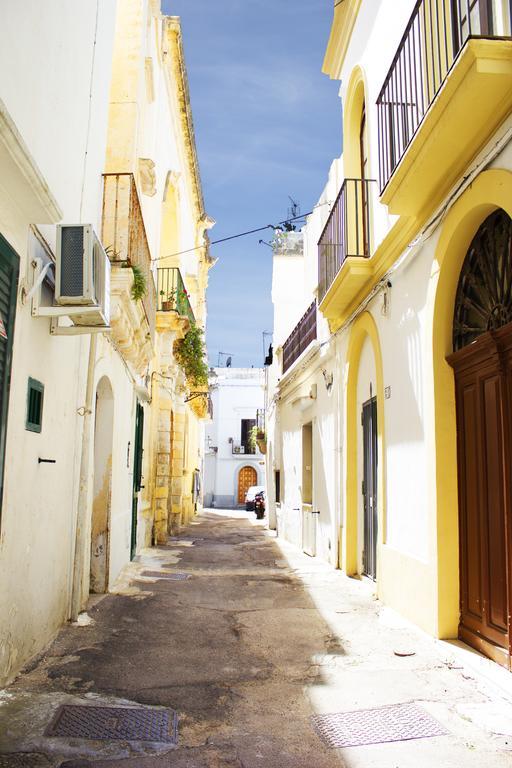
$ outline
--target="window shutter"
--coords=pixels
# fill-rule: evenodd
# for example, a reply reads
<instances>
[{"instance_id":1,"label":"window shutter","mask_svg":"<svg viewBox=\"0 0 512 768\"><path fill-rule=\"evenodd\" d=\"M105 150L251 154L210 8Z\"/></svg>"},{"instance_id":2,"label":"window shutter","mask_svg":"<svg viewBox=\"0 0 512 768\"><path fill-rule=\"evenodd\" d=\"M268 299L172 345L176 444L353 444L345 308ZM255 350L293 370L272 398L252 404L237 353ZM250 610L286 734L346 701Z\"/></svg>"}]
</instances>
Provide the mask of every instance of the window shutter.
<instances>
[{"instance_id":1,"label":"window shutter","mask_svg":"<svg viewBox=\"0 0 512 768\"><path fill-rule=\"evenodd\" d=\"M4 238L0 234L0 316L1 320L0 327L0 510L2 501L6 434L13 341L19 266L19 258Z\"/></svg>"}]
</instances>

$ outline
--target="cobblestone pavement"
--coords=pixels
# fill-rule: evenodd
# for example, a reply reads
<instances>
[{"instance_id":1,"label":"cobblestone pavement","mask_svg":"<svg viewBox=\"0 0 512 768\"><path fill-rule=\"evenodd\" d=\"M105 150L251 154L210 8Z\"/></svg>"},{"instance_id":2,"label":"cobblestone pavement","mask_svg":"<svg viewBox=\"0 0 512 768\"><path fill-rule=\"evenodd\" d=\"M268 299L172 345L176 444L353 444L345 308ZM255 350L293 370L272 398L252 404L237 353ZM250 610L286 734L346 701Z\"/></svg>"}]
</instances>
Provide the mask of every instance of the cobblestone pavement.
<instances>
[{"instance_id":1,"label":"cobblestone pavement","mask_svg":"<svg viewBox=\"0 0 512 768\"><path fill-rule=\"evenodd\" d=\"M405 623L374 599L370 585L350 579L276 539L260 524L242 514L208 510L166 546L147 551L124 570L111 595L93 599L80 626L66 626L49 649L6 690L0 692L0 768L154 768L452 768L512 768L512 687L507 674L465 650L435 641ZM441 725L447 733L428 738L333 748L320 739L318 715L373 709L416 701L422 726ZM139 731L127 735L116 714L118 707L150 709L141 716L178 717L177 740L146 741ZM76 734L56 735L47 731L62 705L110 707L100 724L111 736L103 739L86 722ZM366 716L357 742L370 740L375 725L381 739L388 719L377 711Z\"/></svg>"}]
</instances>

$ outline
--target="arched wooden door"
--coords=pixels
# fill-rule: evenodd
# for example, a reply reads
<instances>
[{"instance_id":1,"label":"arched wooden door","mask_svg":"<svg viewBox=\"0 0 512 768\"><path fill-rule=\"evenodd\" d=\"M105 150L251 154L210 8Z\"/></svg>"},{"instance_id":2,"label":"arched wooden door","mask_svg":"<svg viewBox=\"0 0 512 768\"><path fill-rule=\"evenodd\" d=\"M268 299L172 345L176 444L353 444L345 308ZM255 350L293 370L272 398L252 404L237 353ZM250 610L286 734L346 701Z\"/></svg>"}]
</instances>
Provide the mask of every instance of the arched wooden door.
<instances>
[{"instance_id":1,"label":"arched wooden door","mask_svg":"<svg viewBox=\"0 0 512 768\"><path fill-rule=\"evenodd\" d=\"M238 504L245 504L245 496L249 487L257 485L257 473L254 467L249 466L241 467L238 477Z\"/></svg>"},{"instance_id":2,"label":"arched wooden door","mask_svg":"<svg viewBox=\"0 0 512 768\"><path fill-rule=\"evenodd\" d=\"M455 372L457 419L459 499L460 581L461 606L459 637L510 669L511 631L512 500L510 480L512 425L512 220L504 211L498 210L484 221L474 238L462 268L456 299L453 340L454 352L448 359Z\"/></svg>"}]
</instances>

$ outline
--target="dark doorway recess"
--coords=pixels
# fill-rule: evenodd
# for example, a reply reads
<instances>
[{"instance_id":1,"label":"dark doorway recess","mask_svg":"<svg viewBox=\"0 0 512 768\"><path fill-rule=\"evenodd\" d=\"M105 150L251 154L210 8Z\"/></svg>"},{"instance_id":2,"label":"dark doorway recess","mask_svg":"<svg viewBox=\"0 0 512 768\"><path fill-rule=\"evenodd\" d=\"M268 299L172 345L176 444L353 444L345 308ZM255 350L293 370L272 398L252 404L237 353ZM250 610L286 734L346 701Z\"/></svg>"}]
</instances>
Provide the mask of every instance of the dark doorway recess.
<instances>
[{"instance_id":1,"label":"dark doorway recess","mask_svg":"<svg viewBox=\"0 0 512 768\"><path fill-rule=\"evenodd\" d=\"M363 561L363 574L376 581L377 576L377 548L378 526L377 491L377 475L378 459L377 436L377 399L373 397L363 405L362 416L363 438L363 484L362 488L364 511L364 538Z\"/></svg>"}]
</instances>

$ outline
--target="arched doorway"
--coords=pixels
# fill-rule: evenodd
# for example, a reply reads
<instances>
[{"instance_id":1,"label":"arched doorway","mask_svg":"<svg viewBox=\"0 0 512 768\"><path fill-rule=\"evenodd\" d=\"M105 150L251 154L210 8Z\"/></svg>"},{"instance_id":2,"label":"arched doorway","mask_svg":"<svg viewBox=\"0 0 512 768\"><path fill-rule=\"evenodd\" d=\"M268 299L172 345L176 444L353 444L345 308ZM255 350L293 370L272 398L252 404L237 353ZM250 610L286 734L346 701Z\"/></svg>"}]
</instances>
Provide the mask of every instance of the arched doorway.
<instances>
[{"instance_id":1,"label":"arched doorway","mask_svg":"<svg viewBox=\"0 0 512 768\"><path fill-rule=\"evenodd\" d=\"M93 499L91 530L90 585L90 593L103 593L108 590L109 572L109 551L111 496L112 462L114 403L112 388L108 379L104 376L97 385L96 399L94 441L94 466Z\"/></svg>"},{"instance_id":2,"label":"arched doorway","mask_svg":"<svg viewBox=\"0 0 512 768\"><path fill-rule=\"evenodd\" d=\"M364 312L353 325L347 351L345 425L345 496L344 501L345 517L342 528L340 567L349 575L362 574L379 581L379 570L378 555L380 547L385 540L385 496L384 405L383 364L377 327L373 318L369 312Z\"/></svg>"},{"instance_id":3,"label":"arched doorway","mask_svg":"<svg viewBox=\"0 0 512 768\"><path fill-rule=\"evenodd\" d=\"M453 353L447 358L454 371L457 427L457 447L459 494L459 546L460 606L459 637L500 663L509 666L511 637L510 616L512 607L510 578L512 533L510 526L512 511L512 490L509 475L512 454L512 218L502 209L497 209L484 219L471 242L461 270L456 294L453 321Z\"/></svg>"},{"instance_id":4,"label":"arched doorway","mask_svg":"<svg viewBox=\"0 0 512 768\"><path fill-rule=\"evenodd\" d=\"M257 485L257 473L255 468L251 466L245 466L240 469L238 477L238 487L237 504L244 504L247 491L251 486Z\"/></svg>"}]
</instances>

